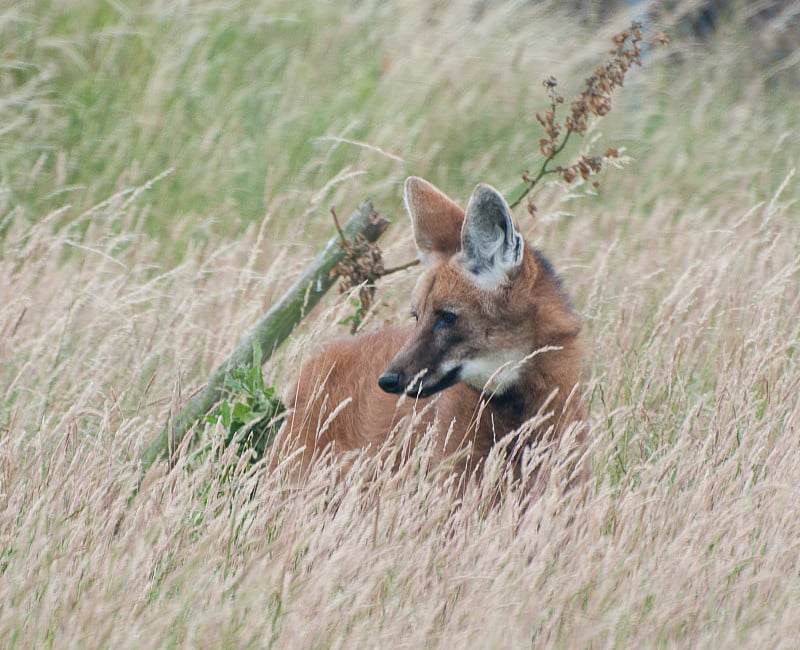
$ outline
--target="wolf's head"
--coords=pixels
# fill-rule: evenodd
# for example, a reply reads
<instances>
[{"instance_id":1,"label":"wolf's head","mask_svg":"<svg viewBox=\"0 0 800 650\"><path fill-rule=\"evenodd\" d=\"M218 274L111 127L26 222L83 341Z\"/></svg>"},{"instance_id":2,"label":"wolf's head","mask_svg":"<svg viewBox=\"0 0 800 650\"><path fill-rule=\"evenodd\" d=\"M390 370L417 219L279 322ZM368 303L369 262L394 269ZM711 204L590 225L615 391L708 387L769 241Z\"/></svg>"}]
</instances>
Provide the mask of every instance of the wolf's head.
<instances>
[{"instance_id":1,"label":"wolf's head","mask_svg":"<svg viewBox=\"0 0 800 650\"><path fill-rule=\"evenodd\" d=\"M377 381L386 392L426 397L462 381L480 390L487 388L500 392L513 385L521 367L520 362L540 344L549 344L548 328L577 333L577 322L546 260L527 246L502 195L490 185L480 184L475 188L464 210L435 187L420 178L411 177L405 183L405 201L412 223L416 245L425 269L414 292L411 315L418 321L413 335ZM558 292L556 316L537 326L537 318L545 314L540 307L547 306L548 284ZM541 283L542 270L547 277Z\"/></svg>"}]
</instances>

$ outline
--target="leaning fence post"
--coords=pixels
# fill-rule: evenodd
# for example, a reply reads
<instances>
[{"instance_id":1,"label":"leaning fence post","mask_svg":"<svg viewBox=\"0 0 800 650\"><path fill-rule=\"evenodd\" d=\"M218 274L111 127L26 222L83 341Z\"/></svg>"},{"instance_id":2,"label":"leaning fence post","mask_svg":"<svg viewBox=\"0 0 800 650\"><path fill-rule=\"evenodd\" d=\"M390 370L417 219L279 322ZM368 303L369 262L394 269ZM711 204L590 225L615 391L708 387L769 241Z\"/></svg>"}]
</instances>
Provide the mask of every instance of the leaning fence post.
<instances>
[{"instance_id":1,"label":"leaning fence post","mask_svg":"<svg viewBox=\"0 0 800 650\"><path fill-rule=\"evenodd\" d=\"M337 232L297 280L241 340L230 355L213 372L202 389L192 396L140 456L140 478L144 475L159 458L167 458L173 440L180 442L195 423L209 412L222 396L225 378L234 368L253 363L253 344L258 343L266 356L271 355L288 336L305 314L318 303L321 298L337 279L332 270L343 259L345 252L339 245L342 237ZM342 229L342 234L349 240L354 240L359 234L372 243L376 241L389 225L389 220L376 214L370 201L364 201L349 218Z\"/></svg>"}]
</instances>

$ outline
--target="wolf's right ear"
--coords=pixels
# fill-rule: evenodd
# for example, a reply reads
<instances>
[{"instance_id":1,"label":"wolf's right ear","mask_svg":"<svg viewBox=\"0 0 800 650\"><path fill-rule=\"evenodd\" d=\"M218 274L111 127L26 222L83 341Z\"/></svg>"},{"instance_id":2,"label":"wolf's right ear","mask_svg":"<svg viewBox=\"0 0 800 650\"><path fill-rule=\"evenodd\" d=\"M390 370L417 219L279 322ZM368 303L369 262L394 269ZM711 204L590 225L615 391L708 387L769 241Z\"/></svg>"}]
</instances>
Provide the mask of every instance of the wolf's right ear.
<instances>
[{"instance_id":1,"label":"wolf's right ear","mask_svg":"<svg viewBox=\"0 0 800 650\"><path fill-rule=\"evenodd\" d=\"M506 282L509 277L522 263L524 248L524 240L515 225L513 216L508 205L500 192L486 184L479 184L472 193L466 208L466 214L462 236L463 244L462 263L465 269L471 273L477 283L484 288L493 289Z\"/></svg>"},{"instance_id":2,"label":"wolf's right ear","mask_svg":"<svg viewBox=\"0 0 800 650\"><path fill-rule=\"evenodd\" d=\"M411 220L414 236L420 259L425 265L437 258L449 258L461 249L461 232L464 219L464 211L451 199L430 183L420 178L411 176L405 181L404 201Z\"/></svg>"}]
</instances>

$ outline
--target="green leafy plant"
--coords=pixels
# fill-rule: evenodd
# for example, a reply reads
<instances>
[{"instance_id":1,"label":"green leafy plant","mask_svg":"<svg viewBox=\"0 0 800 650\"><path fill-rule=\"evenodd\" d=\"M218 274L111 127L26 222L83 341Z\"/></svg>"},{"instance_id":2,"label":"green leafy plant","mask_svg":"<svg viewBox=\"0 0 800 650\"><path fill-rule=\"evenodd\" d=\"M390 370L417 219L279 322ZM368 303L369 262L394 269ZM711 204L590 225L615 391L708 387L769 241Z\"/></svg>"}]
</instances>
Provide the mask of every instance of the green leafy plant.
<instances>
[{"instance_id":1,"label":"green leafy plant","mask_svg":"<svg viewBox=\"0 0 800 650\"><path fill-rule=\"evenodd\" d=\"M367 309L360 299L356 298L353 298L349 301L354 310L353 313L349 315L337 323L340 325L350 325L351 329L351 333L355 334L359 329L361 325Z\"/></svg>"},{"instance_id":2,"label":"green leafy plant","mask_svg":"<svg viewBox=\"0 0 800 650\"><path fill-rule=\"evenodd\" d=\"M248 473L241 473L241 469L251 466L263 457L265 452L276 436L284 408L273 387L265 385L262 369L262 351L258 342L253 343L253 363L239 366L225 377L222 400L203 418L206 423L215 427L212 434L190 454L187 468L191 471L211 458L214 462L212 474L197 486L196 491L199 507L190 511L187 516L193 526L198 526L204 521L209 500L237 492L243 484L239 481ZM235 455L223 461L223 450L228 449L235 444ZM221 440L217 433L220 429L215 425L221 425L222 433Z\"/></svg>"},{"instance_id":3,"label":"green leafy plant","mask_svg":"<svg viewBox=\"0 0 800 650\"><path fill-rule=\"evenodd\" d=\"M265 385L262 369L262 351L257 341L253 346L253 363L234 369L226 378L223 392L225 397L205 418L206 422L213 424L221 423L224 431L224 447L236 443L240 456L250 451L252 463L262 458L266 449L273 441L277 432L284 406L277 395L274 387Z\"/></svg>"}]
</instances>

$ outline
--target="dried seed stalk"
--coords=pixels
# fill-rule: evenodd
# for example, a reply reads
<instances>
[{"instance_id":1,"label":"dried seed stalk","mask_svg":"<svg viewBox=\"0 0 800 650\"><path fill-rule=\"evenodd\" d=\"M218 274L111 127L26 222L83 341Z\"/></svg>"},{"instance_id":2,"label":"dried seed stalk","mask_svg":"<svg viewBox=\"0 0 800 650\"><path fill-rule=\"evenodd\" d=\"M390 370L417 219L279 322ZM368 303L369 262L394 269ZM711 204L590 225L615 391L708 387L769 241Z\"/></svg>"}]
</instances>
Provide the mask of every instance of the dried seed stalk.
<instances>
[{"instance_id":1,"label":"dried seed stalk","mask_svg":"<svg viewBox=\"0 0 800 650\"><path fill-rule=\"evenodd\" d=\"M603 156L593 156L583 155L572 165L550 167L551 162L564 149L572 134L584 135L592 116L602 117L611 110L611 96L616 88L623 86L625 75L633 65L641 65L642 25L634 21L629 28L618 33L613 38L614 49L610 50L612 57L585 80L585 89L570 102L570 111L562 126L556 115L558 107L564 103L564 99L557 89L557 80L551 75L543 83L550 101L550 108L543 114L537 113L536 118L543 128L547 137L539 139L540 150L545 159L535 177L526 170L522 177L527 186L510 205L514 209L528 196L533 188L546 174L558 174L569 185L580 176L584 180L600 172L605 160L618 157L618 151L610 147ZM536 208L529 199L528 210L533 214Z\"/></svg>"}]
</instances>

